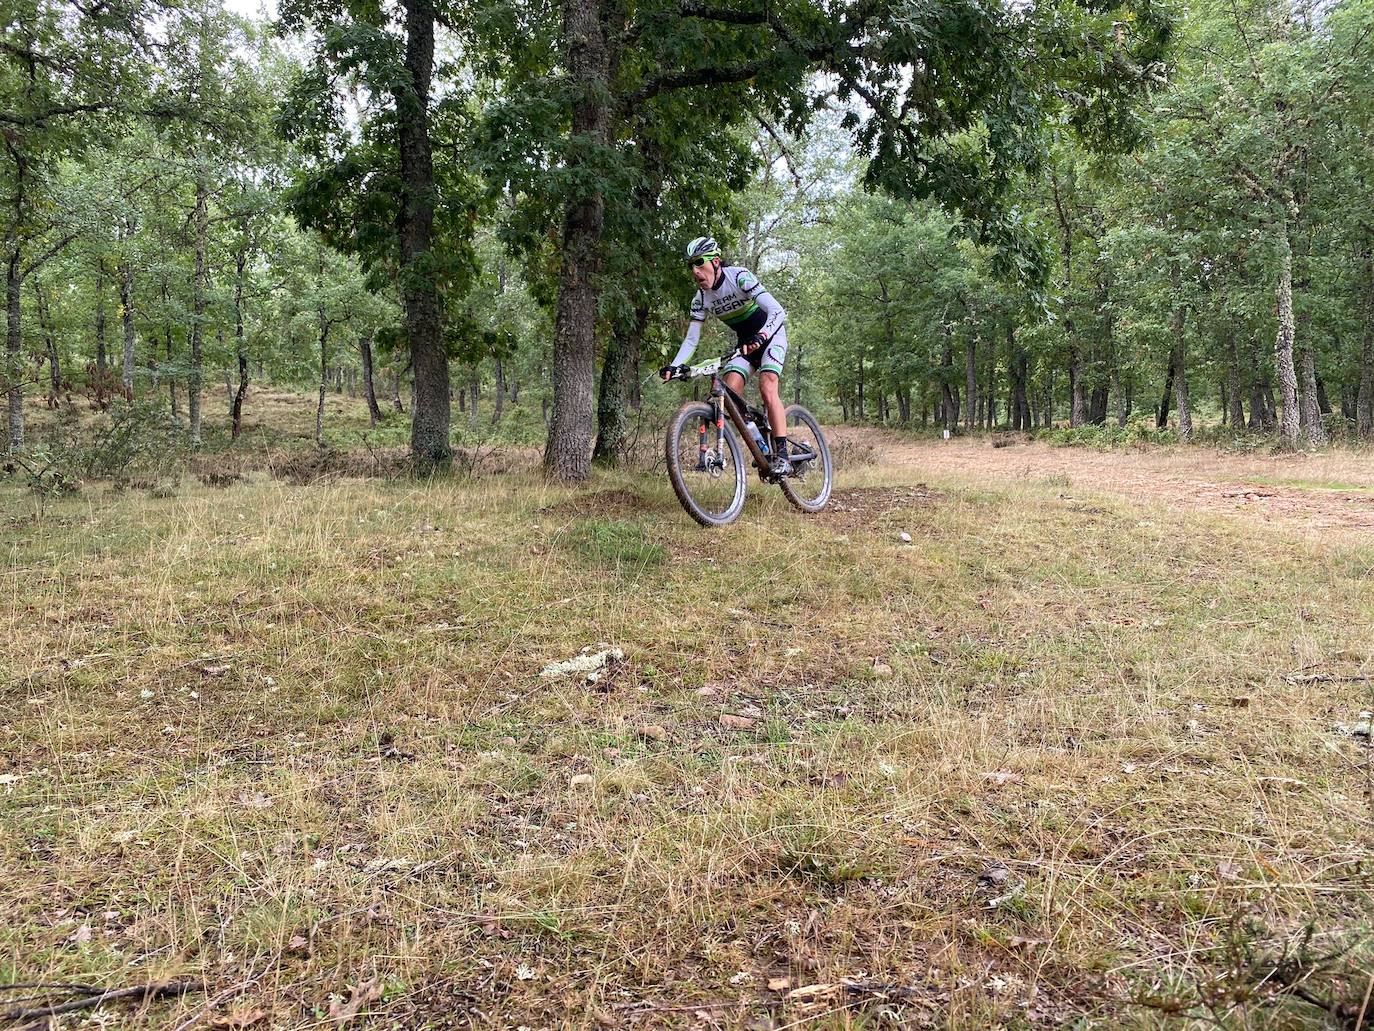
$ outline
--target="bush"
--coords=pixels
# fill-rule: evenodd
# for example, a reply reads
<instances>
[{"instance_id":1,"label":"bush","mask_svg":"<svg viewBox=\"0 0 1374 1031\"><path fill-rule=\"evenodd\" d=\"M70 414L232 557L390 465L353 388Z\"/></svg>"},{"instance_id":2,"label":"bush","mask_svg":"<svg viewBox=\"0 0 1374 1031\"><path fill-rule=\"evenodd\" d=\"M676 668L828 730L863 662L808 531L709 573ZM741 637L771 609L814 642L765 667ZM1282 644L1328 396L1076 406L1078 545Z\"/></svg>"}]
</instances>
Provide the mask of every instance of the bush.
<instances>
[{"instance_id":1,"label":"bush","mask_svg":"<svg viewBox=\"0 0 1374 1031\"><path fill-rule=\"evenodd\" d=\"M76 492L83 479L107 479L124 484L137 477L155 484L175 472L184 461L188 448L184 432L164 410L145 404L119 404L96 423L83 425L72 419L61 423L49 439L27 446L12 458L8 471L21 471L30 487L45 498Z\"/></svg>"},{"instance_id":2,"label":"bush","mask_svg":"<svg viewBox=\"0 0 1374 1031\"><path fill-rule=\"evenodd\" d=\"M1143 422L1136 422L1123 427L1110 423L1101 426L1057 427L1035 431L1032 438L1054 446L1077 447L1089 447L1102 450L1143 445L1164 445L1178 443L1177 433L1169 428L1157 429Z\"/></svg>"}]
</instances>

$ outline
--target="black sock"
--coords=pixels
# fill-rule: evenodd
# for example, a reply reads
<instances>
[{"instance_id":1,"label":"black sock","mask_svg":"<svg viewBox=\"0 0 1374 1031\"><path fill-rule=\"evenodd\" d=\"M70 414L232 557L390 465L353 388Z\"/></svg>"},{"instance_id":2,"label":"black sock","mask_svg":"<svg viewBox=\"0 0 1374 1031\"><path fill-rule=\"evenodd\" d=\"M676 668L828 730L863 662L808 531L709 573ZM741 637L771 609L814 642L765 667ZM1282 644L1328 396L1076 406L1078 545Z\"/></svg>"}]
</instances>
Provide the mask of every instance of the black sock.
<instances>
[{"instance_id":1,"label":"black sock","mask_svg":"<svg viewBox=\"0 0 1374 1031\"><path fill-rule=\"evenodd\" d=\"M785 436L774 437L774 452L778 457L787 458L788 438Z\"/></svg>"}]
</instances>

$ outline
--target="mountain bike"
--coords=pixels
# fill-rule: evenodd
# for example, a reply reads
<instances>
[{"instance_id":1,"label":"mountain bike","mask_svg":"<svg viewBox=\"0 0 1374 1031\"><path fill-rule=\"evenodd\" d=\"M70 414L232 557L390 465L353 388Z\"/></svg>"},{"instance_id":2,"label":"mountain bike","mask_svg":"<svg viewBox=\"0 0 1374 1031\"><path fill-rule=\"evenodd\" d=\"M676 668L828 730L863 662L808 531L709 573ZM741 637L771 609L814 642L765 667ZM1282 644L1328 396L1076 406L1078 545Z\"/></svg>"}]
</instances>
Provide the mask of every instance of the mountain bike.
<instances>
[{"instance_id":1,"label":"mountain bike","mask_svg":"<svg viewBox=\"0 0 1374 1031\"><path fill-rule=\"evenodd\" d=\"M833 465L828 444L816 418L798 403L785 408L792 473L777 477L770 466L767 412L748 405L742 396L725 384L719 370L742 352L739 348L719 358L694 366L677 366L668 381L711 377L709 400L685 402L669 422L666 437L666 459L669 479L680 502L691 517L704 526L717 527L733 522L743 509L746 491L744 456L746 448L763 483L776 483L790 502L805 513L821 512L830 498L833 482Z\"/></svg>"}]
</instances>

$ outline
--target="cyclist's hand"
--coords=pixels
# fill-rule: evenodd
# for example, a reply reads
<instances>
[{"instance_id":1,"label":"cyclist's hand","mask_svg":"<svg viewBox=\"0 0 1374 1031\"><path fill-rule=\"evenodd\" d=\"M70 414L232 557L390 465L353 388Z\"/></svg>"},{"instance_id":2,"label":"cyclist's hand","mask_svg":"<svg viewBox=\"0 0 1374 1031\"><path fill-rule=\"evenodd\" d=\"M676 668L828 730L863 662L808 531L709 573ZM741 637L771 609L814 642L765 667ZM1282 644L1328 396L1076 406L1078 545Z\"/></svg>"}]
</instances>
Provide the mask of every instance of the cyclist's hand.
<instances>
[{"instance_id":1,"label":"cyclist's hand","mask_svg":"<svg viewBox=\"0 0 1374 1031\"><path fill-rule=\"evenodd\" d=\"M763 334L759 333L753 336L750 341L741 348L742 355L748 355L752 354L766 346L768 339Z\"/></svg>"},{"instance_id":2,"label":"cyclist's hand","mask_svg":"<svg viewBox=\"0 0 1374 1031\"><path fill-rule=\"evenodd\" d=\"M678 367L673 365L669 365L662 367L659 371L660 379L665 383L676 377L678 371Z\"/></svg>"}]
</instances>

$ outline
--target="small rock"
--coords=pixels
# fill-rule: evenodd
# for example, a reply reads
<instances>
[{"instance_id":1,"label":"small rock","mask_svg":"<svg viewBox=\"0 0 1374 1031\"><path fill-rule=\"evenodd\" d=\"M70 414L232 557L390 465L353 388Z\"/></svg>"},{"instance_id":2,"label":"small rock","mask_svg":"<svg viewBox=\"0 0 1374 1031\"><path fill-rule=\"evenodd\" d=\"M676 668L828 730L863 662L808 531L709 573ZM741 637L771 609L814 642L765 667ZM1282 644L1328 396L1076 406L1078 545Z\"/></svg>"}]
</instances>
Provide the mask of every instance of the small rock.
<instances>
[{"instance_id":1,"label":"small rock","mask_svg":"<svg viewBox=\"0 0 1374 1031\"><path fill-rule=\"evenodd\" d=\"M589 774L575 774L569 781L570 787L575 788L590 788L594 782L594 778Z\"/></svg>"},{"instance_id":2,"label":"small rock","mask_svg":"<svg viewBox=\"0 0 1374 1031\"><path fill-rule=\"evenodd\" d=\"M1017 784L1024 783L1024 779L1021 775L1007 771L992 771L984 774L984 779L995 786L999 787L1011 784Z\"/></svg>"},{"instance_id":3,"label":"small rock","mask_svg":"<svg viewBox=\"0 0 1374 1031\"><path fill-rule=\"evenodd\" d=\"M657 741L663 741L667 739L668 733L666 729L659 725L645 725L638 728L637 732L639 736L648 740Z\"/></svg>"},{"instance_id":4,"label":"small rock","mask_svg":"<svg viewBox=\"0 0 1374 1031\"><path fill-rule=\"evenodd\" d=\"M729 713L725 713L720 716L719 721L722 726L728 729L737 730L748 730L754 728L757 721L753 718Z\"/></svg>"},{"instance_id":5,"label":"small rock","mask_svg":"<svg viewBox=\"0 0 1374 1031\"><path fill-rule=\"evenodd\" d=\"M999 885L1008 881L1012 875L1010 869L998 861L991 861L985 867L979 878L980 883L988 885Z\"/></svg>"},{"instance_id":6,"label":"small rock","mask_svg":"<svg viewBox=\"0 0 1374 1031\"><path fill-rule=\"evenodd\" d=\"M878 678L883 679L890 678L893 674L893 670L891 666L885 663L875 660L872 669L873 675Z\"/></svg>"},{"instance_id":7,"label":"small rock","mask_svg":"<svg viewBox=\"0 0 1374 1031\"><path fill-rule=\"evenodd\" d=\"M790 978L786 977L775 977L769 979L767 983L768 989L772 991L787 991L791 986Z\"/></svg>"},{"instance_id":8,"label":"small rock","mask_svg":"<svg viewBox=\"0 0 1374 1031\"><path fill-rule=\"evenodd\" d=\"M1374 728L1370 720L1366 719L1353 724L1334 723L1331 729L1337 733L1354 737L1371 738L1371 733Z\"/></svg>"},{"instance_id":9,"label":"small rock","mask_svg":"<svg viewBox=\"0 0 1374 1031\"><path fill-rule=\"evenodd\" d=\"M910 534L906 532L900 532L899 537L900 541L905 544L912 544L912 538Z\"/></svg>"}]
</instances>

